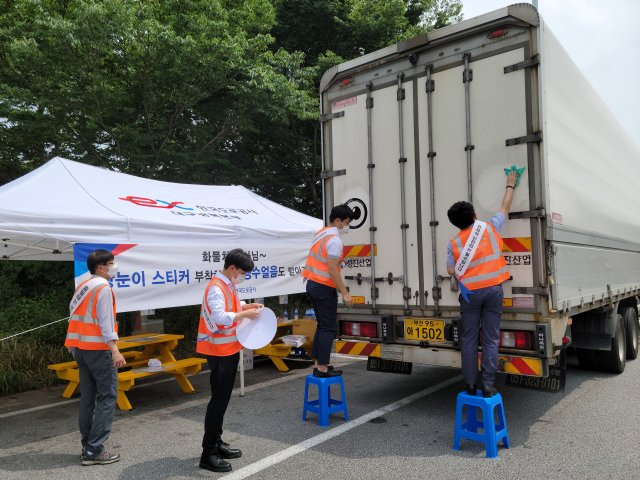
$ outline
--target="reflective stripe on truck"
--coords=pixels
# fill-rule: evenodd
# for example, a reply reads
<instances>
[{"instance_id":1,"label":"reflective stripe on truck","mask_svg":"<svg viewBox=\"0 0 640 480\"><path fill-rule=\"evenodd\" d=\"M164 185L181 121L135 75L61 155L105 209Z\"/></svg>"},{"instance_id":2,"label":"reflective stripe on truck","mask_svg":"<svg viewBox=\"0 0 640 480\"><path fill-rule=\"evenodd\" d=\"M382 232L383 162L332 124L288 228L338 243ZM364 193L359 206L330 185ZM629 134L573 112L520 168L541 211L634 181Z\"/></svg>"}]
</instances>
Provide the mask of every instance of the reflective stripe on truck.
<instances>
[{"instance_id":1,"label":"reflective stripe on truck","mask_svg":"<svg viewBox=\"0 0 640 480\"><path fill-rule=\"evenodd\" d=\"M380 349L380 344L376 344L363 342L351 342L335 341L335 349L336 353L343 354L366 356L379 357L381 356Z\"/></svg>"},{"instance_id":2,"label":"reflective stripe on truck","mask_svg":"<svg viewBox=\"0 0 640 480\"><path fill-rule=\"evenodd\" d=\"M381 344L358 341L345 341L335 340L333 346L333 353L362 356L371 356L385 359L419 364L461 368L461 351L448 348L435 348L431 347L423 348L414 345L392 344ZM498 360L498 372L536 377L547 377L549 373L548 359L506 354L500 354ZM478 368L480 368L481 353L478 352Z\"/></svg>"}]
</instances>

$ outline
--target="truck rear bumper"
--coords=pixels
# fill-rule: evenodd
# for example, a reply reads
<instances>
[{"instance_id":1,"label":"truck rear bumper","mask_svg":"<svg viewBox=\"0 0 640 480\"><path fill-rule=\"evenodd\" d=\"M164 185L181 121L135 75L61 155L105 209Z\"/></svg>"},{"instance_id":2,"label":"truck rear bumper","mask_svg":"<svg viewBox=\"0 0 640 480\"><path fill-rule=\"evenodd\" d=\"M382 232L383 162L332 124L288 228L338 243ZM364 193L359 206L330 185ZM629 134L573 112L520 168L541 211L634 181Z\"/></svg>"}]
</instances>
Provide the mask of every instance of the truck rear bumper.
<instances>
[{"instance_id":1,"label":"truck rear bumper","mask_svg":"<svg viewBox=\"0 0 640 480\"><path fill-rule=\"evenodd\" d=\"M362 356L371 356L385 359L419 364L461 368L461 351L449 348L435 348L431 347L421 348L417 346L396 344L378 344L354 341L348 342L337 340L333 344L333 353ZM507 354L499 356L499 372L538 377L547 377L549 373L548 359ZM478 353L478 363L480 367L481 353Z\"/></svg>"}]
</instances>

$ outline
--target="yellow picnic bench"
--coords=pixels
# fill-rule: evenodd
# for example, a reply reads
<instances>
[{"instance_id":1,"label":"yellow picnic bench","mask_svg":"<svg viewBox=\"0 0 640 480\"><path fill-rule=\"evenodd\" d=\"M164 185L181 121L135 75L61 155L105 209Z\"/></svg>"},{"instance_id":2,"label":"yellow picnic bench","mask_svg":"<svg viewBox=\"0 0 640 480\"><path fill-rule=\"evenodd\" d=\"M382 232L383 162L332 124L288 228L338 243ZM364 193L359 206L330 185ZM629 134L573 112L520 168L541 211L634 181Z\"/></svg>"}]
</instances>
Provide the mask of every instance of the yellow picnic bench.
<instances>
[{"instance_id":1,"label":"yellow picnic bench","mask_svg":"<svg viewBox=\"0 0 640 480\"><path fill-rule=\"evenodd\" d=\"M276 337L270 344L262 348L254 350L254 355L259 355L268 356L279 370L284 372L289 371L289 369L282 359L281 357L287 357L295 347L289 346L279 343L279 337L283 336L284 334L283 330L287 327L291 328L292 324L291 322L285 322L283 323L278 323ZM310 353L313 346L313 339L309 339L306 343L299 347Z\"/></svg>"},{"instance_id":2,"label":"yellow picnic bench","mask_svg":"<svg viewBox=\"0 0 640 480\"><path fill-rule=\"evenodd\" d=\"M125 393L134 387L135 379L146 377L151 375L172 373L184 392L190 394L196 392L185 375L198 373L206 359L195 358L176 360L171 352L177 345L178 340L183 339L184 335L160 334L142 334L134 336L121 338L118 342L118 346L127 363L121 368L134 367L145 367L150 359L154 358L159 360L164 368L156 371L136 372L132 370L118 373L118 390L117 405L122 410L131 410L132 407ZM79 373L77 363L73 361L60 364L48 365L49 369L54 370L59 378L70 381L63 394L64 398L70 398L79 386ZM123 351L121 350L143 346L145 351ZM160 352L158 356L154 355L156 351Z\"/></svg>"}]
</instances>

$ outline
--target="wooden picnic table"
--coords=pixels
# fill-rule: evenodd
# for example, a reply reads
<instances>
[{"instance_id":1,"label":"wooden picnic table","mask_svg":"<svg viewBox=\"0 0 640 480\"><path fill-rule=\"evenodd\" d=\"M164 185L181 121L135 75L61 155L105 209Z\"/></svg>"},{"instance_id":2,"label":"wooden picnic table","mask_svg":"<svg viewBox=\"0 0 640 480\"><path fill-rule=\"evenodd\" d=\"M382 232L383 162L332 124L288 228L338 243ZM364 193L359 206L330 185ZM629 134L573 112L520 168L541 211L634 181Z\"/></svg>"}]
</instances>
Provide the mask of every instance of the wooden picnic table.
<instances>
[{"instance_id":1,"label":"wooden picnic table","mask_svg":"<svg viewBox=\"0 0 640 480\"><path fill-rule=\"evenodd\" d=\"M118 346L127 363L121 368L134 367L146 367L150 359L154 358L160 361L163 368L157 370L138 372L132 370L118 373L118 393L117 402L120 409L131 411L132 407L125 393L134 387L135 379L152 375L169 373L173 374L184 393L193 394L195 390L185 375L198 373L206 359L198 358L191 358L177 361L171 352L177 346L178 340L183 339L184 335L162 334L143 334L134 336L119 338ZM62 395L66 398L70 398L79 386L79 374L77 363L73 361L60 364L48 365L49 369L56 371L58 377L70 382ZM124 350L144 346L144 351L122 351ZM155 355L156 350L160 355Z\"/></svg>"},{"instance_id":2,"label":"wooden picnic table","mask_svg":"<svg viewBox=\"0 0 640 480\"><path fill-rule=\"evenodd\" d=\"M282 359L282 357L287 357L295 347L285 345L279 342L279 338L285 334L283 330L288 327L291 328L293 322L283 322L277 324L277 329L276 338L268 345L262 348L254 350L254 354L259 355L268 356L279 370L284 372L289 371L289 369ZM313 346L313 339L308 339L308 342L297 348L305 349L305 351L310 352Z\"/></svg>"}]
</instances>

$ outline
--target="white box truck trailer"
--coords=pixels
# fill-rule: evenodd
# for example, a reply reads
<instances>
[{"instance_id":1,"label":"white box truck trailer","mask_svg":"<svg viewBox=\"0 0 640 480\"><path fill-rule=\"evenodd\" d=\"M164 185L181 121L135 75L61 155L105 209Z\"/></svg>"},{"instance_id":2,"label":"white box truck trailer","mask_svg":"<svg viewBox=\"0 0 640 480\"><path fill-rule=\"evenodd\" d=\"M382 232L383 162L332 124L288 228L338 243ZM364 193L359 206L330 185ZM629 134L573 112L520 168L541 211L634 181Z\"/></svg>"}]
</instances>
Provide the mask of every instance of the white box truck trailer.
<instances>
[{"instance_id":1,"label":"white box truck trailer","mask_svg":"<svg viewBox=\"0 0 640 480\"><path fill-rule=\"evenodd\" d=\"M446 211L455 202L466 199L473 204L479 219L488 220L499 210L506 183L506 169L523 168L510 214L501 234L505 242L503 252L511 277L505 284L499 369L510 374L509 382L557 391L562 389L564 348L576 346L581 366L622 373L626 359L638 356L637 296L640 292L640 148L634 143L531 5L517 4L410 39L331 68L323 76L320 87L322 115L323 205L325 222L333 205L347 203L356 214L345 242L343 278L356 303L352 309L338 308L336 352L369 356L369 369L408 372L412 363L460 367L459 291L446 270L447 244L458 232L448 220Z\"/></svg>"}]
</instances>

